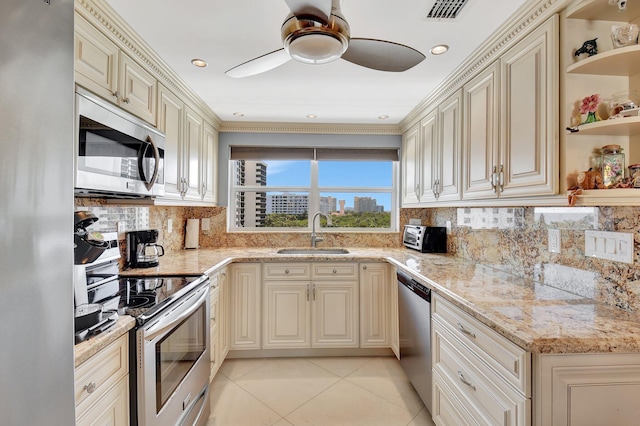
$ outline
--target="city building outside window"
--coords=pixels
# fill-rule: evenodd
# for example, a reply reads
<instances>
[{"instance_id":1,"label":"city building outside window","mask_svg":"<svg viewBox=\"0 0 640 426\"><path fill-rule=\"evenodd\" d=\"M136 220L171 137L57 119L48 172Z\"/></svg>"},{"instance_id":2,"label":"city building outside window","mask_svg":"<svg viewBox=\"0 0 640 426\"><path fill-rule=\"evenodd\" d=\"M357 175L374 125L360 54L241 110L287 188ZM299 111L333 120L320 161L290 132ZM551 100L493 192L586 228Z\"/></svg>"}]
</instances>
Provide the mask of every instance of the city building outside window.
<instances>
[{"instance_id":1,"label":"city building outside window","mask_svg":"<svg viewBox=\"0 0 640 426\"><path fill-rule=\"evenodd\" d=\"M397 151L390 149L296 149L277 149L260 148L253 151L249 148L236 149L232 147L230 165L230 231L265 230L310 230L312 217L317 211L331 217L332 228L342 231L397 231L397 200L398 170ZM326 218L320 215L320 222L315 224L325 228L327 224Z\"/></svg>"}]
</instances>

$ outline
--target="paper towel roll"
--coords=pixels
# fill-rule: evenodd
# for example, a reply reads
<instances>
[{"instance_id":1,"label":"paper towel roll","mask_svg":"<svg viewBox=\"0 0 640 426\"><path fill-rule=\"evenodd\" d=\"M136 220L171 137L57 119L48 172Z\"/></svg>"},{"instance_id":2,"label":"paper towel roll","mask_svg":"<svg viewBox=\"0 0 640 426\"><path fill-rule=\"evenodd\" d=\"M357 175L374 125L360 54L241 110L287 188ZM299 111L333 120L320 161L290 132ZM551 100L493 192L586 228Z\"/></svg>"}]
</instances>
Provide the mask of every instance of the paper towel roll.
<instances>
[{"instance_id":1,"label":"paper towel roll","mask_svg":"<svg viewBox=\"0 0 640 426\"><path fill-rule=\"evenodd\" d=\"M186 229L185 236L185 249L195 249L199 248L199 223L200 223L199 219L187 219Z\"/></svg>"}]
</instances>

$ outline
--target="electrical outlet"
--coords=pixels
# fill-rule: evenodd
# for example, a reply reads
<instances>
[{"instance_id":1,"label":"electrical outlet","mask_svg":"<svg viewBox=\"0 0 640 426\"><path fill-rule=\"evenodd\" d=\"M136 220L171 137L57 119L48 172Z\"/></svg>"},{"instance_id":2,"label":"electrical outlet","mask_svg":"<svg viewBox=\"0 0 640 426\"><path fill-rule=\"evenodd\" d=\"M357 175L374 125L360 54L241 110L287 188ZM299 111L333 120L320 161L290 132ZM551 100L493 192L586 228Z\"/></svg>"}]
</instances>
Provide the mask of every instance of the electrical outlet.
<instances>
[{"instance_id":1,"label":"electrical outlet","mask_svg":"<svg viewBox=\"0 0 640 426\"><path fill-rule=\"evenodd\" d=\"M452 231L452 228L451 221L446 221L446 233L447 235L451 235Z\"/></svg>"},{"instance_id":2,"label":"electrical outlet","mask_svg":"<svg viewBox=\"0 0 640 426\"><path fill-rule=\"evenodd\" d=\"M168 234L172 233L172 219L168 219L167 222L167 232Z\"/></svg>"},{"instance_id":3,"label":"electrical outlet","mask_svg":"<svg viewBox=\"0 0 640 426\"><path fill-rule=\"evenodd\" d=\"M202 219L201 220L201 228L203 231L207 231L210 230L210 218L204 218Z\"/></svg>"},{"instance_id":4,"label":"electrical outlet","mask_svg":"<svg viewBox=\"0 0 640 426\"><path fill-rule=\"evenodd\" d=\"M117 222L117 232L120 233L125 233L126 231L126 222L122 221L118 221L120 222Z\"/></svg>"},{"instance_id":5,"label":"electrical outlet","mask_svg":"<svg viewBox=\"0 0 640 426\"><path fill-rule=\"evenodd\" d=\"M548 229L548 251L554 253L561 253L561 231L558 229Z\"/></svg>"}]
</instances>

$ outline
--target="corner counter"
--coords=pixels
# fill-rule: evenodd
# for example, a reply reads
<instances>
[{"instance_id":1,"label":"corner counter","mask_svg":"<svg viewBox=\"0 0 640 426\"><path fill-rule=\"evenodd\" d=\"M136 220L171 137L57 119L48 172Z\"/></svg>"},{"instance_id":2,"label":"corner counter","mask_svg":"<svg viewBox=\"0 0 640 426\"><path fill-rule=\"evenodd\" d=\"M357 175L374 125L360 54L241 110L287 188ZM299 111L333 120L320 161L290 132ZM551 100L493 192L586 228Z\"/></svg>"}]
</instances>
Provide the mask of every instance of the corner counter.
<instances>
[{"instance_id":1,"label":"corner counter","mask_svg":"<svg viewBox=\"0 0 640 426\"><path fill-rule=\"evenodd\" d=\"M191 274L211 273L233 262L298 261L385 261L406 272L423 282L435 292L527 351L540 354L585 353L640 353L640 316L599 302L488 267L448 255L423 254L402 248L348 248L349 254L307 254L285 255L277 253L277 248L228 248L191 250L170 253L160 259L160 267L123 271L122 275Z\"/></svg>"}]
</instances>

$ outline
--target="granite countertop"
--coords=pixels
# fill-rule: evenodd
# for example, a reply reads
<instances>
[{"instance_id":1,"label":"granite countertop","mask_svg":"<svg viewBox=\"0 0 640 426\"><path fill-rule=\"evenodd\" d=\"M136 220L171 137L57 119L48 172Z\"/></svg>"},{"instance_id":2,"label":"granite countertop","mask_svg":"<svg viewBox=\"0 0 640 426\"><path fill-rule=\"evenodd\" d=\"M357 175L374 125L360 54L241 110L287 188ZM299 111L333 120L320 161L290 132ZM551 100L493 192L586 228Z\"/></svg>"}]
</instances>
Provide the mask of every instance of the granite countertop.
<instances>
[{"instance_id":1,"label":"granite countertop","mask_svg":"<svg viewBox=\"0 0 640 426\"><path fill-rule=\"evenodd\" d=\"M125 334L135 326L135 320L133 317L126 315L119 316L118 323L108 330L90 338L74 346L75 368L76 368L88 360L101 350Z\"/></svg>"},{"instance_id":2,"label":"granite countertop","mask_svg":"<svg viewBox=\"0 0 640 426\"><path fill-rule=\"evenodd\" d=\"M316 254L286 255L278 254L276 248L227 248L191 250L168 254L162 258L159 267L124 271L122 275L191 274L210 273L233 262L292 261L386 261L410 274L430 287L434 292L450 301L482 322L526 350L535 353L640 352L640 316L614 307L598 303L593 300L497 270L487 266L473 263L450 255L424 254L402 248L348 248L349 254Z\"/></svg>"}]
</instances>

